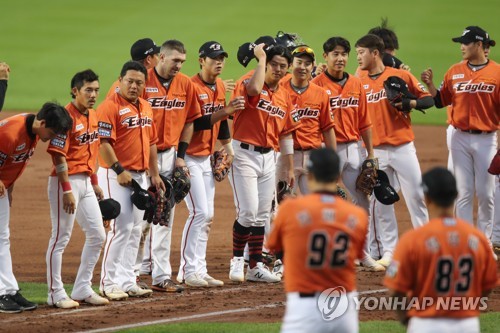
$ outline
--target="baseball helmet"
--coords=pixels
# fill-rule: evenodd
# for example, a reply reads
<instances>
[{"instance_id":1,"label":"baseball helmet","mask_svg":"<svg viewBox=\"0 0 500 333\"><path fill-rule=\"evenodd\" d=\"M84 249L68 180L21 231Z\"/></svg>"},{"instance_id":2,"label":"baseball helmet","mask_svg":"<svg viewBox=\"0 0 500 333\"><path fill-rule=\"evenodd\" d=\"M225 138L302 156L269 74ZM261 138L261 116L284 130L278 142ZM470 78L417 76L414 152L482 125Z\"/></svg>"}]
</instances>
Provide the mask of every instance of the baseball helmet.
<instances>
[{"instance_id":1,"label":"baseball helmet","mask_svg":"<svg viewBox=\"0 0 500 333\"><path fill-rule=\"evenodd\" d=\"M400 198L398 194L395 190L390 184L389 179L386 173L381 170L377 170L377 181L374 187L374 194L376 199L381 203L385 205L391 205L400 200Z\"/></svg>"},{"instance_id":2,"label":"baseball helmet","mask_svg":"<svg viewBox=\"0 0 500 333\"><path fill-rule=\"evenodd\" d=\"M114 219L118 217L121 211L121 207L120 203L113 199L109 198L99 201L99 205L103 219L104 220L109 220Z\"/></svg>"}]
</instances>

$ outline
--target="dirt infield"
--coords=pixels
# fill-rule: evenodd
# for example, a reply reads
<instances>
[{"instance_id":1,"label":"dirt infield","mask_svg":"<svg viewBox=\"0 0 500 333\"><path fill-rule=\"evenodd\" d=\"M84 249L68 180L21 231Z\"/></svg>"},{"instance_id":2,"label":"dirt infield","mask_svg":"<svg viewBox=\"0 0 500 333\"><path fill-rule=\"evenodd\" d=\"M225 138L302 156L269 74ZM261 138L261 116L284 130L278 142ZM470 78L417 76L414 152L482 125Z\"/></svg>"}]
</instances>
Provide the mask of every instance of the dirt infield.
<instances>
[{"instance_id":1,"label":"dirt infield","mask_svg":"<svg viewBox=\"0 0 500 333\"><path fill-rule=\"evenodd\" d=\"M70 332L117 327L121 325L160 320L172 322L178 321L249 322L276 322L282 319L285 297L281 284L265 285L252 283L232 284L228 281L229 261L231 254L231 229L235 214L231 190L228 181L217 185L216 196L215 219L209 240L207 259L209 271L213 276L225 281L226 287L214 289L189 289L181 294L154 293L149 299L133 299L98 308L83 305L78 310L58 310L45 305L35 311L14 315L0 314L0 331L31 332ZM45 255L50 235L51 228L47 195L47 179L50 167L49 155L45 151L46 145L41 142L30 164L20 180L16 183L11 214L11 248L15 275L19 281L46 283ZM414 126L417 150L423 172L436 165L445 165L447 157L444 127L432 127ZM83 240L83 235L79 227L75 226L72 238L63 256L63 281L67 283L74 281L78 267ZM179 261L180 238L187 215L186 205L182 203L176 211L173 236L172 263L175 277ZM381 281L384 274L361 272L358 276L358 291L373 291L374 296L385 295ZM401 233L410 228L410 219L403 200L395 204ZM394 318L393 313L380 311L362 311L360 315L361 320ZM500 311L499 287L490 298L489 311ZM100 261L97 266L94 283L99 281Z\"/></svg>"}]
</instances>

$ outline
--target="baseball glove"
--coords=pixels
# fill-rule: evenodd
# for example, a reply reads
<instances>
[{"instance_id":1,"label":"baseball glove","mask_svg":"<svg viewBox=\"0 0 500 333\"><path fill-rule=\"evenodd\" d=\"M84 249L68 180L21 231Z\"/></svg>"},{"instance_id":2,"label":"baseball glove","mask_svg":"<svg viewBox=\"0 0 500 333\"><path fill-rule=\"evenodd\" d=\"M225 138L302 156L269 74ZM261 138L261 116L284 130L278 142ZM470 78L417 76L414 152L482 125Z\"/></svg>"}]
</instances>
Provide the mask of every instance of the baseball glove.
<instances>
[{"instance_id":1,"label":"baseball glove","mask_svg":"<svg viewBox=\"0 0 500 333\"><path fill-rule=\"evenodd\" d=\"M493 175L500 175L500 149L499 149L493 159L491 163L489 169L488 167L488 172Z\"/></svg>"},{"instance_id":2,"label":"baseball glove","mask_svg":"<svg viewBox=\"0 0 500 333\"><path fill-rule=\"evenodd\" d=\"M211 164L212 172L216 181L220 182L224 180L228 173L230 166L230 164L228 160L228 155L226 151L225 151L223 147L221 150L213 152L215 153L211 155Z\"/></svg>"},{"instance_id":3,"label":"baseball glove","mask_svg":"<svg viewBox=\"0 0 500 333\"><path fill-rule=\"evenodd\" d=\"M277 182L276 195L277 203L279 204L285 199L288 197L292 196L292 190L288 183L283 180L281 180Z\"/></svg>"},{"instance_id":4,"label":"baseball glove","mask_svg":"<svg viewBox=\"0 0 500 333\"><path fill-rule=\"evenodd\" d=\"M389 76L384 82L384 87L388 100L392 106L396 107L396 103L402 103L402 107L397 110L407 113L411 111L410 101L413 99L417 99L417 97L410 92L407 84L404 80L399 77L395 76ZM418 110L425 113L425 110Z\"/></svg>"},{"instance_id":5,"label":"baseball glove","mask_svg":"<svg viewBox=\"0 0 500 333\"><path fill-rule=\"evenodd\" d=\"M371 195L375 186L377 182L377 177L378 161L375 157L375 159L367 159L362 163L361 171L356 180L356 189L361 192L367 195Z\"/></svg>"},{"instance_id":6,"label":"baseball glove","mask_svg":"<svg viewBox=\"0 0 500 333\"><path fill-rule=\"evenodd\" d=\"M337 184L337 188L336 195L340 197L345 200L347 200L347 194L345 190L345 189L338 185Z\"/></svg>"},{"instance_id":7,"label":"baseball glove","mask_svg":"<svg viewBox=\"0 0 500 333\"><path fill-rule=\"evenodd\" d=\"M148 189L148 193L150 197L151 203L145 211L143 219L150 223L158 224L159 222L165 222L161 220L164 219L164 212L166 209L166 199L164 194L162 190L158 190L155 186L150 186Z\"/></svg>"},{"instance_id":8,"label":"baseball glove","mask_svg":"<svg viewBox=\"0 0 500 333\"><path fill-rule=\"evenodd\" d=\"M190 190L191 185L189 171L187 167L176 167L173 172L171 183L172 183L173 192L173 196L175 203L179 203L186 197Z\"/></svg>"}]
</instances>

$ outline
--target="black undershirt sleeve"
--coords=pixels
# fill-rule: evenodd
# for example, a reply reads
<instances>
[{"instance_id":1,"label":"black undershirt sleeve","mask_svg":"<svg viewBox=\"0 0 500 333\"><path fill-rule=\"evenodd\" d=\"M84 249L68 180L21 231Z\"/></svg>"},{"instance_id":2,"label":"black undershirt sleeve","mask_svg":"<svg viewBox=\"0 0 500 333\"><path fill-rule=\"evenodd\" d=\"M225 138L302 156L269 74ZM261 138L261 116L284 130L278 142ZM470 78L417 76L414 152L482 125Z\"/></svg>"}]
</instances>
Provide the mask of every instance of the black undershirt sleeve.
<instances>
[{"instance_id":1,"label":"black undershirt sleeve","mask_svg":"<svg viewBox=\"0 0 500 333\"><path fill-rule=\"evenodd\" d=\"M440 92L439 90L438 90L436 95L435 95L433 99L434 99L434 104L436 108L443 108L444 106L441 99Z\"/></svg>"},{"instance_id":2,"label":"black undershirt sleeve","mask_svg":"<svg viewBox=\"0 0 500 333\"><path fill-rule=\"evenodd\" d=\"M416 100L416 109L424 110L434 106L434 101L433 97L429 96L427 96Z\"/></svg>"},{"instance_id":3,"label":"black undershirt sleeve","mask_svg":"<svg viewBox=\"0 0 500 333\"><path fill-rule=\"evenodd\" d=\"M210 129L212 128L211 119L211 114L207 115L204 115L194 120L193 125L194 123L194 131L198 131Z\"/></svg>"},{"instance_id":4,"label":"black undershirt sleeve","mask_svg":"<svg viewBox=\"0 0 500 333\"><path fill-rule=\"evenodd\" d=\"M221 123L217 140L225 140L230 139L230 134L228 122L227 120L222 120Z\"/></svg>"},{"instance_id":5,"label":"black undershirt sleeve","mask_svg":"<svg viewBox=\"0 0 500 333\"><path fill-rule=\"evenodd\" d=\"M7 85L8 81L6 80L0 80L0 111L2 110L4 102L7 89Z\"/></svg>"}]
</instances>

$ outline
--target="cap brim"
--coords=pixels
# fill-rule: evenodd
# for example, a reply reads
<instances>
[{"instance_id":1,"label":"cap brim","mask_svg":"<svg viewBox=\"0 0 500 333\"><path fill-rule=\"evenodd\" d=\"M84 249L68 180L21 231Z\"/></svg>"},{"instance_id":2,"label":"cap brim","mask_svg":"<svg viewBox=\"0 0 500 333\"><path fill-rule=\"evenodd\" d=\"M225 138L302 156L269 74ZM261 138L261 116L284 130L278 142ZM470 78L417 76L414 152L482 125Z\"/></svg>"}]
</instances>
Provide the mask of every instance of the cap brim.
<instances>
[{"instance_id":1,"label":"cap brim","mask_svg":"<svg viewBox=\"0 0 500 333\"><path fill-rule=\"evenodd\" d=\"M493 40L489 40L487 44L491 47L494 47L496 44L497 43Z\"/></svg>"},{"instance_id":2,"label":"cap brim","mask_svg":"<svg viewBox=\"0 0 500 333\"><path fill-rule=\"evenodd\" d=\"M155 46L154 49L153 54L157 54L161 52L160 51L161 47L159 46Z\"/></svg>"},{"instance_id":3,"label":"cap brim","mask_svg":"<svg viewBox=\"0 0 500 333\"><path fill-rule=\"evenodd\" d=\"M305 52L300 52L293 54L293 57L298 57L305 56L303 55L310 57L314 62L315 60L315 56L309 53Z\"/></svg>"},{"instance_id":4,"label":"cap brim","mask_svg":"<svg viewBox=\"0 0 500 333\"><path fill-rule=\"evenodd\" d=\"M223 55L227 58L228 57L228 53L224 51L220 50L222 51L215 51L207 55L208 57L212 58L212 59L217 57L221 55Z\"/></svg>"}]
</instances>

